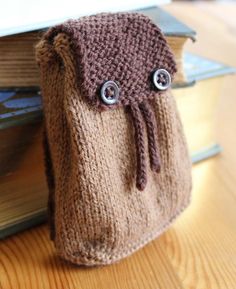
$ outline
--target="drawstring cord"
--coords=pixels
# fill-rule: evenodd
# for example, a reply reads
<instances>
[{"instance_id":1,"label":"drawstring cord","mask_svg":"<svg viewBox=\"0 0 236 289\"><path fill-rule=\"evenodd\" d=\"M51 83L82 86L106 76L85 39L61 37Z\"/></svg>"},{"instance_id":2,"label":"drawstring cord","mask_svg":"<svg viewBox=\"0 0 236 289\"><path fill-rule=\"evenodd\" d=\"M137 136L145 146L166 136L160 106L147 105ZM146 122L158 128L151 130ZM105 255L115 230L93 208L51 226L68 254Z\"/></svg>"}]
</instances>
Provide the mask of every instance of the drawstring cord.
<instances>
[{"instance_id":1,"label":"drawstring cord","mask_svg":"<svg viewBox=\"0 0 236 289\"><path fill-rule=\"evenodd\" d=\"M147 102L143 102L140 106L140 108L143 114L146 124L148 140L148 144L150 160L150 166L152 170L156 172L160 172L160 158L158 149L157 144L157 127L156 118L154 113L150 104L146 101Z\"/></svg>"},{"instance_id":2,"label":"drawstring cord","mask_svg":"<svg viewBox=\"0 0 236 289\"><path fill-rule=\"evenodd\" d=\"M160 172L160 158L157 143L157 129L156 118L152 108L148 101L145 101L140 104L131 104L131 114L132 114L135 133L136 153L137 168L136 177L136 185L138 189L142 191L145 189L147 182L147 173L146 164L144 132L144 120L146 125L148 140L148 146L151 170L156 172Z\"/></svg>"},{"instance_id":3,"label":"drawstring cord","mask_svg":"<svg viewBox=\"0 0 236 289\"><path fill-rule=\"evenodd\" d=\"M136 185L138 189L142 191L145 187L147 182L146 163L145 156L144 129L143 120L140 109L139 108L137 104L133 104L131 107L131 112L133 117L134 129L135 127L136 153L137 168L136 179Z\"/></svg>"}]
</instances>

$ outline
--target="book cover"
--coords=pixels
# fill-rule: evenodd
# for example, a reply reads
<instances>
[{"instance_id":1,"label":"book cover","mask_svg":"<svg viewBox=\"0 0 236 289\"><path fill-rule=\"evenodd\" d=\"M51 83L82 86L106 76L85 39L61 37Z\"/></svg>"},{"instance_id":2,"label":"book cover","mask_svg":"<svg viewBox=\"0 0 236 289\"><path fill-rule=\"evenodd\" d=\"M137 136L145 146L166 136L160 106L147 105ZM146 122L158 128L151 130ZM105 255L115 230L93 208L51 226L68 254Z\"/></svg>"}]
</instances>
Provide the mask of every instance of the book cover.
<instances>
[{"instance_id":1,"label":"book cover","mask_svg":"<svg viewBox=\"0 0 236 289\"><path fill-rule=\"evenodd\" d=\"M43 0L39 1L32 1L28 0L20 1L12 0L14 1L5 1L1 3L0 33L0 37L10 35L43 29L60 23L70 19L75 19L87 15L103 12L120 12L141 9L145 7L152 6L161 5L170 3L170 0L136 0L116 1L102 0L98 1L94 0L88 0L82 3L75 0L62 0L59 2Z\"/></svg>"},{"instance_id":2,"label":"book cover","mask_svg":"<svg viewBox=\"0 0 236 289\"><path fill-rule=\"evenodd\" d=\"M184 69L185 71L187 76L187 80L190 82L194 82L207 79L210 78L221 76L228 74L231 74L236 72L236 68L224 64L204 57L189 53L185 53L184 56Z\"/></svg>"},{"instance_id":3,"label":"book cover","mask_svg":"<svg viewBox=\"0 0 236 289\"><path fill-rule=\"evenodd\" d=\"M10 88L8 89L0 89L0 130L5 129L9 127L12 127L25 124L34 120L39 121L42 115L42 110L41 93L39 88Z\"/></svg>"},{"instance_id":4,"label":"book cover","mask_svg":"<svg viewBox=\"0 0 236 289\"><path fill-rule=\"evenodd\" d=\"M216 139L216 130L215 121L219 97L220 97L223 87L225 76L229 74L236 73L236 68L225 65L219 62L215 61L189 53L184 54L184 65L187 77L190 82L196 82L195 85L183 88L174 89L173 91L181 116L193 162L195 163L217 154L222 150Z\"/></svg>"},{"instance_id":5,"label":"book cover","mask_svg":"<svg viewBox=\"0 0 236 289\"><path fill-rule=\"evenodd\" d=\"M196 31L192 29L188 26L173 16L168 12L167 13L164 9L157 7L150 7L139 10L138 11L146 15L153 20L154 23L158 24L161 30L162 30L166 37L178 37L189 38L193 41L197 40L196 39Z\"/></svg>"}]
</instances>

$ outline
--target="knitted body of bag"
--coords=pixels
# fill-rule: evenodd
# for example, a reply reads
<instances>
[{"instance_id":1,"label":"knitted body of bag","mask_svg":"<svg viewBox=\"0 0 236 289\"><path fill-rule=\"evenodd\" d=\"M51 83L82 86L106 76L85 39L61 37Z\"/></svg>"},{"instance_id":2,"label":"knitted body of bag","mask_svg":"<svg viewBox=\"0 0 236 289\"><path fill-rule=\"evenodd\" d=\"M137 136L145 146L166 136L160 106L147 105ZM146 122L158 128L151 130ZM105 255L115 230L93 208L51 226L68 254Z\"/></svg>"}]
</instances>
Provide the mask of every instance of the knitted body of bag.
<instances>
[{"instance_id":1,"label":"knitted body of bag","mask_svg":"<svg viewBox=\"0 0 236 289\"><path fill-rule=\"evenodd\" d=\"M161 234L189 203L191 187L191 166L180 119L169 86L176 70L174 58L161 31L145 16L134 13L108 13L71 20L49 29L36 47L36 57L40 68L45 127L44 144L46 171L49 189L49 208L51 227L51 237L54 241L58 254L65 259L77 264L91 265L108 264L127 256Z\"/></svg>"}]
</instances>

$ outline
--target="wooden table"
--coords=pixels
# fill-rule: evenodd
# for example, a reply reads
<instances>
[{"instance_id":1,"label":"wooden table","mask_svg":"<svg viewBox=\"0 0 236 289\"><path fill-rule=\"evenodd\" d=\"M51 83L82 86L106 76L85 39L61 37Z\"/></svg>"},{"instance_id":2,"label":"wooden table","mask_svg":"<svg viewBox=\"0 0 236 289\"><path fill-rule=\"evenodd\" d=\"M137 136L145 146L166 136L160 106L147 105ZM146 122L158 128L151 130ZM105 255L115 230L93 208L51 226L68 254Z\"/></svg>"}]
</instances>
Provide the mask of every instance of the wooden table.
<instances>
[{"instance_id":1,"label":"wooden table","mask_svg":"<svg viewBox=\"0 0 236 289\"><path fill-rule=\"evenodd\" d=\"M96 288L101 289L162 288L166 289L179 288L194 288L211 289L236 288L236 135L236 77L229 77L225 84L225 87L220 100L218 116L218 136L224 148L222 155L194 166L193 171L194 187L192 204L167 232L138 252L117 264L105 267L88 269L75 267L62 261L57 258L52 244L49 239L46 225L41 226L9 238L1 243L0 288L5 289L32 289L45 289ZM217 59L236 66L236 25L235 21L236 9L236 4L198 4L175 3L170 5L167 9L198 31L198 41L195 45L188 43L188 50L196 52L202 55Z\"/></svg>"}]
</instances>

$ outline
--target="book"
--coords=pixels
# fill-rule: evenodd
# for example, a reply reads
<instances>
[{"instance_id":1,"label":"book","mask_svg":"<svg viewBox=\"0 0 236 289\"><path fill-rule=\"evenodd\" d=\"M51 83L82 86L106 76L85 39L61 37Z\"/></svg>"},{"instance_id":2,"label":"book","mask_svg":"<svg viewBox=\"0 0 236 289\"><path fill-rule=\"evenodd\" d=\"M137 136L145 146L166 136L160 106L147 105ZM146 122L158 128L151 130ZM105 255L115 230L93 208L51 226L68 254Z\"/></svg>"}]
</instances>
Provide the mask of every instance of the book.
<instances>
[{"instance_id":1,"label":"book","mask_svg":"<svg viewBox=\"0 0 236 289\"><path fill-rule=\"evenodd\" d=\"M44 171L41 128L42 130L42 105L40 99L40 93L37 89L27 88L20 88L12 90L6 89L0 91L0 131L1 139L5 141L0 144L0 157L1 161L0 174L0 238L6 237L12 234L41 223L46 220L47 189ZM197 162L215 155L222 150L216 139L214 133L214 115L217 101L224 78L227 74L235 73L236 69L212 60L191 54L185 54L184 57L186 74L189 81L194 82L198 80L196 84L190 87L182 88L174 88L173 93L179 109L191 153L193 163ZM195 108L195 114L192 113L194 109L189 109L190 106Z\"/></svg>"},{"instance_id":2,"label":"book","mask_svg":"<svg viewBox=\"0 0 236 289\"><path fill-rule=\"evenodd\" d=\"M158 24L161 30L163 31L167 41L171 49L174 54L177 67L177 71L174 82L174 87L183 87L192 85L192 79L186 77L186 73L184 69L184 62L183 58L184 52L184 46L189 39L195 42L196 38L196 32L183 23L167 12L163 9L150 7L142 10L142 13L146 15L153 20L154 23Z\"/></svg>"},{"instance_id":3,"label":"book","mask_svg":"<svg viewBox=\"0 0 236 289\"><path fill-rule=\"evenodd\" d=\"M39 72L35 59L34 46L39 40L43 32L50 24L46 21L34 26L32 25L31 29L36 31L23 32L23 28L16 30L12 30L0 29L0 49L0 88L19 87L25 87L38 88L40 83ZM136 11L147 15L161 28L175 56L178 70L175 80L177 86L183 86L189 84L184 74L182 57L184 45L188 39L195 40L195 31L194 31L184 24L159 7L150 7L137 10ZM52 24L56 24L62 21L61 18ZM12 35L12 31L19 33ZM7 33L11 33L11 35L7 35ZM29 30L27 25L27 31Z\"/></svg>"},{"instance_id":4,"label":"book","mask_svg":"<svg viewBox=\"0 0 236 289\"><path fill-rule=\"evenodd\" d=\"M182 120L188 144L192 157L193 162L195 163L217 154L222 151L221 146L217 143L215 121L218 99L220 95L226 75L236 73L236 68L228 66L218 62L195 55L189 53L185 53L184 58L184 67L187 76L190 82L196 82L195 85L183 88L178 88L173 91ZM190 109L194 106L194 110Z\"/></svg>"},{"instance_id":5,"label":"book","mask_svg":"<svg viewBox=\"0 0 236 289\"><path fill-rule=\"evenodd\" d=\"M134 0L118 1L102 0L98 1L94 0L88 0L82 3L74 0L60 0L60 2L55 5L55 1L46 1L48 0L34 1L26 0L19 2L14 0L10 2L6 1L1 3L0 33L0 37L10 35L28 32L31 31L40 30L60 23L69 19L76 18L102 12L120 12L140 9L152 6L168 4L172 1L170 0Z\"/></svg>"},{"instance_id":6,"label":"book","mask_svg":"<svg viewBox=\"0 0 236 289\"><path fill-rule=\"evenodd\" d=\"M0 136L1 140L0 145L0 237L13 233L31 224L35 224L41 220L45 219L45 214L47 187L44 172L43 152L42 143L42 110L41 97L39 91L30 89L21 89L11 90L0 90Z\"/></svg>"}]
</instances>

